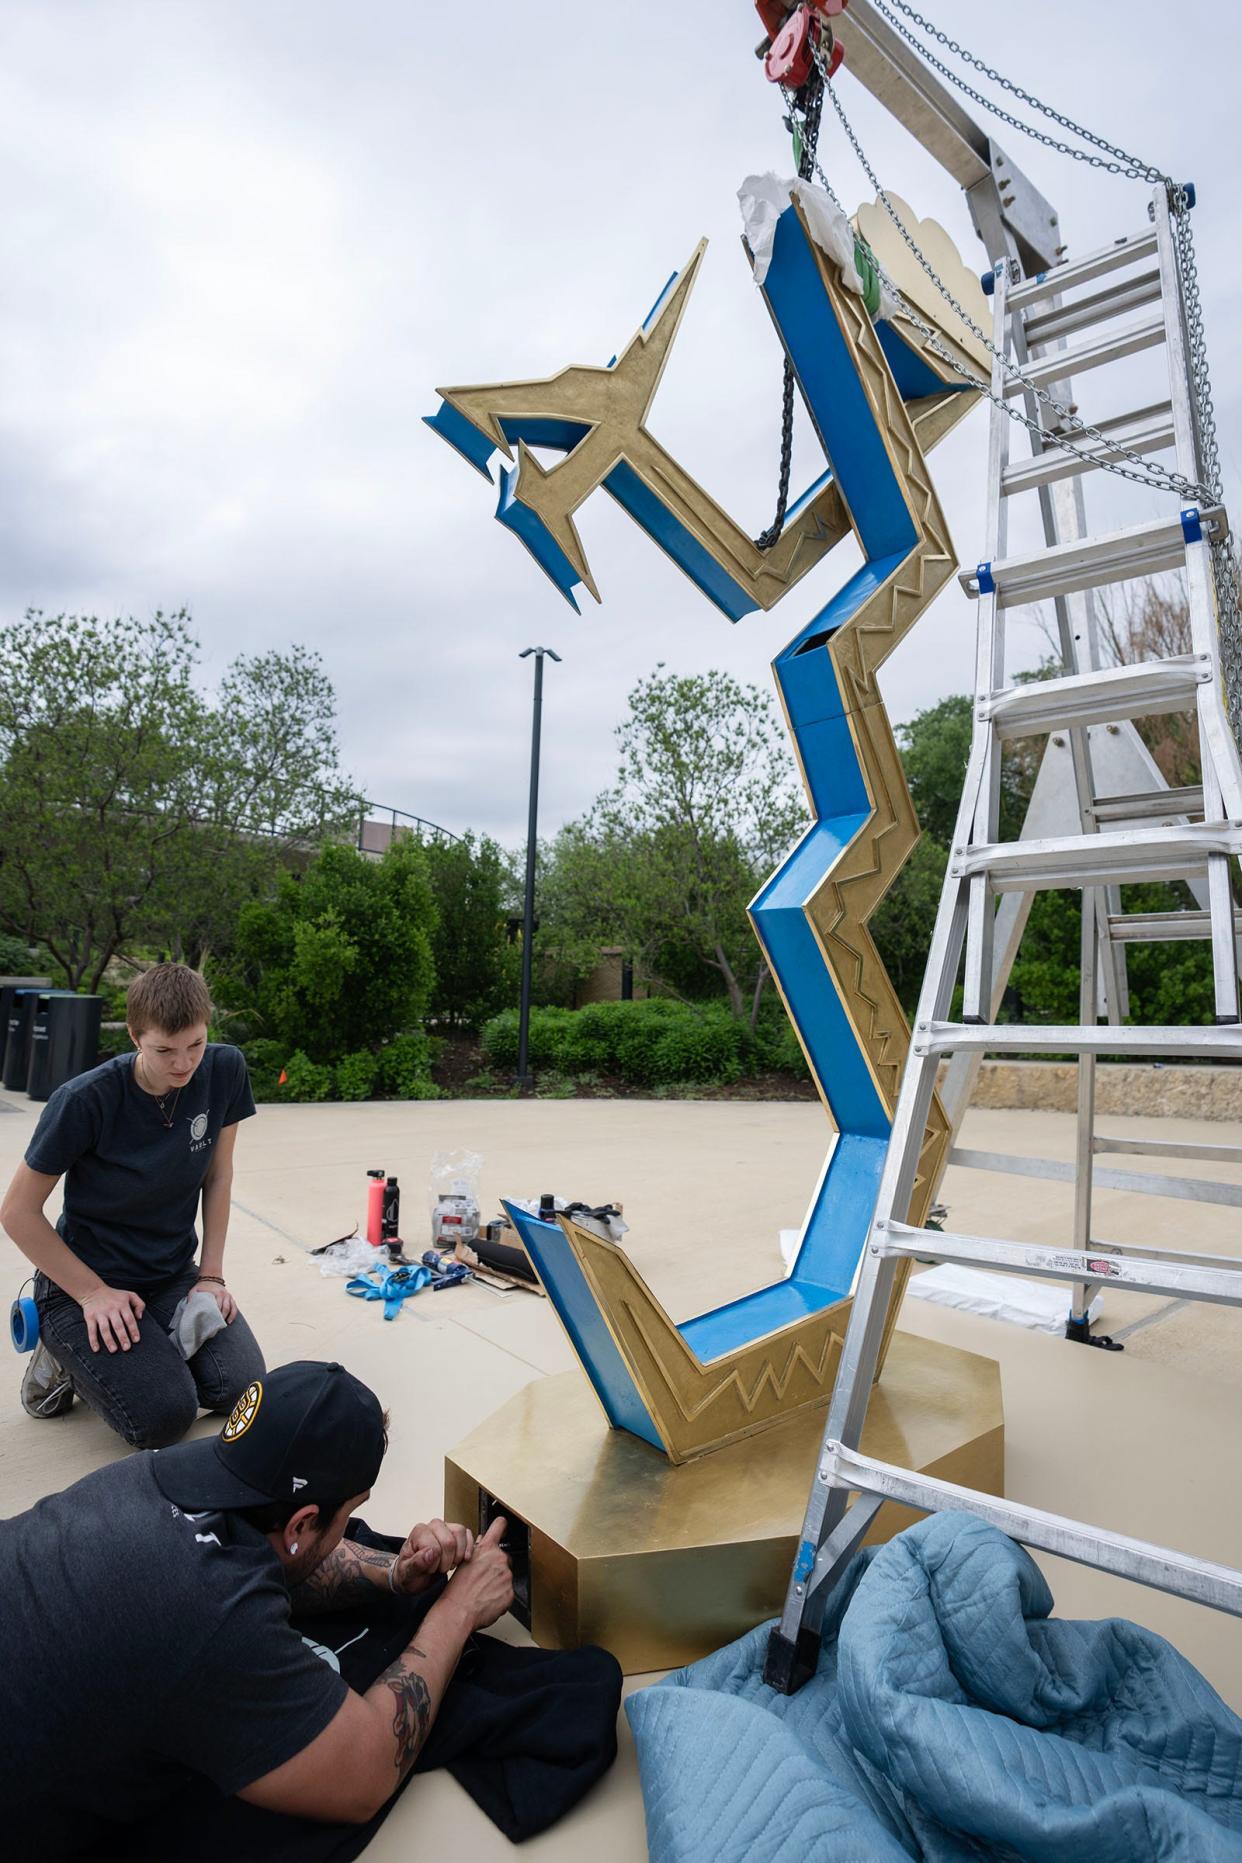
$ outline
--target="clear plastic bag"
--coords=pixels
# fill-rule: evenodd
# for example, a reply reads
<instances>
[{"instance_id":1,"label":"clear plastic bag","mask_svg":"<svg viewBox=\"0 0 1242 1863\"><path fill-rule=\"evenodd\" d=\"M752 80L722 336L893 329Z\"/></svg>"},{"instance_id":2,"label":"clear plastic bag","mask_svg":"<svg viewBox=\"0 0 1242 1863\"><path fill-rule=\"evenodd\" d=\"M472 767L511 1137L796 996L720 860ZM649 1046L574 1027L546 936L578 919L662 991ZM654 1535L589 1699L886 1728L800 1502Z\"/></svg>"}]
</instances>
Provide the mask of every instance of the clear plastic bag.
<instances>
[{"instance_id":1,"label":"clear plastic bag","mask_svg":"<svg viewBox=\"0 0 1242 1863\"><path fill-rule=\"evenodd\" d=\"M319 1262L321 1275L326 1277L339 1276L348 1278L374 1268L384 1262L384 1251L373 1246L363 1236L353 1236L326 1248L322 1254L313 1258Z\"/></svg>"},{"instance_id":2,"label":"clear plastic bag","mask_svg":"<svg viewBox=\"0 0 1242 1863\"><path fill-rule=\"evenodd\" d=\"M479 1193L483 1161L482 1154L468 1150L436 1153L432 1162L429 1190L432 1244L438 1249L453 1248L459 1243L471 1243L478 1238L480 1223Z\"/></svg>"}]
</instances>

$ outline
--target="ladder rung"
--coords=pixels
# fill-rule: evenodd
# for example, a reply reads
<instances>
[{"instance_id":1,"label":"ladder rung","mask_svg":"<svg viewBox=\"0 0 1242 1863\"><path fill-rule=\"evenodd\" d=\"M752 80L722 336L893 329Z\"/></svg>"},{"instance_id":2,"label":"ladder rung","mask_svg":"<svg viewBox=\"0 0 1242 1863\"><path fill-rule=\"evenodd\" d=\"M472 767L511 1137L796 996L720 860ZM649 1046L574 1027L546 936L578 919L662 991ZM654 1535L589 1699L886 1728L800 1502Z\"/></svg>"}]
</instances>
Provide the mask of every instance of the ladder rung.
<instances>
[{"instance_id":1,"label":"ladder rung","mask_svg":"<svg viewBox=\"0 0 1242 1863\"><path fill-rule=\"evenodd\" d=\"M1054 341L1160 299L1161 295L1161 275L1157 268L1112 284L1103 291L1030 317L1024 321L1024 332L1028 345L1035 347Z\"/></svg>"},{"instance_id":2,"label":"ladder rung","mask_svg":"<svg viewBox=\"0 0 1242 1863\"><path fill-rule=\"evenodd\" d=\"M1136 943L1199 940L1210 939L1212 932L1210 913L1205 910L1187 909L1182 911L1110 914L1107 919L1109 936L1114 943ZM1242 909L1234 908L1234 937L1242 936Z\"/></svg>"},{"instance_id":3,"label":"ladder rung","mask_svg":"<svg viewBox=\"0 0 1242 1863\"><path fill-rule=\"evenodd\" d=\"M1180 516L1176 516L1089 538L1077 539L1032 553L994 561L987 568L1001 607L1036 603L1087 588L1152 575L1181 566L1185 562L1186 540ZM1201 513L1203 533L1215 542L1227 535L1227 521L1222 507L1213 507ZM978 595L980 570L962 573L959 579L968 594Z\"/></svg>"},{"instance_id":4,"label":"ladder rung","mask_svg":"<svg viewBox=\"0 0 1242 1863\"><path fill-rule=\"evenodd\" d=\"M1090 1175L1094 1186L1197 1202L1242 1207L1242 1184L1177 1175L1143 1173L1096 1166ZM1000 1172L1009 1175L1076 1184L1080 1175L1077 1161L1046 1159L1032 1156L985 1152L955 1147L950 1151L948 1163L966 1168ZM1170 1152L1155 1152L1181 1158L1211 1154L1213 1163L1242 1163L1242 1147L1199 1148L1174 1146ZM1170 1251L1095 1241L1093 1247L1125 1254L1164 1254ZM1192 1256L1178 1250L1178 1258L1209 1266L1220 1266L1220 1257ZM1112 1151L1121 1147L1103 1141L1093 1142L1094 1151Z\"/></svg>"},{"instance_id":5,"label":"ladder rung","mask_svg":"<svg viewBox=\"0 0 1242 1863\"><path fill-rule=\"evenodd\" d=\"M1196 1144L1179 1140L1137 1139L1096 1135L1092 1138L1093 1153L1108 1155L1136 1155L1201 1161L1230 1165L1242 1165L1242 1146L1211 1144Z\"/></svg>"},{"instance_id":6,"label":"ladder rung","mask_svg":"<svg viewBox=\"0 0 1242 1863\"><path fill-rule=\"evenodd\" d=\"M1193 709L1198 686L1213 679L1211 658L1183 654L1166 660L1145 662L1007 688L993 695L981 709L1002 740L1115 720Z\"/></svg>"},{"instance_id":7,"label":"ladder rung","mask_svg":"<svg viewBox=\"0 0 1242 1863\"><path fill-rule=\"evenodd\" d=\"M921 1511L956 1510L984 1520L1011 1538L1036 1549L1236 1615L1242 1615L1242 1573L1213 1562L932 1477L918 1474L866 1457L835 1441L826 1442L819 1469L828 1485L892 1500Z\"/></svg>"},{"instance_id":8,"label":"ladder rung","mask_svg":"<svg viewBox=\"0 0 1242 1863\"><path fill-rule=\"evenodd\" d=\"M1007 308L1011 311L1026 310L1032 305L1080 286L1156 252L1157 248L1157 232L1154 225L1073 262L1061 265L1020 284L1008 293Z\"/></svg>"},{"instance_id":9,"label":"ladder rung","mask_svg":"<svg viewBox=\"0 0 1242 1863\"><path fill-rule=\"evenodd\" d=\"M1076 1282L1096 1282L1134 1292L1208 1301L1224 1305L1242 1305L1242 1261L1234 1260L1216 1268L1155 1257L1142 1258L1107 1252L1101 1244L1085 1252L1069 1251L1043 1245L943 1232L891 1222L871 1242L880 1253L985 1268L1042 1279Z\"/></svg>"},{"instance_id":10,"label":"ladder rung","mask_svg":"<svg viewBox=\"0 0 1242 1863\"><path fill-rule=\"evenodd\" d=\"M1097 797L1090 808L1097 823L1186 816L1204 813L1204 796L1201 784L1180 787L1162 788L1132 794Z\"/></svg>"},{"instance_id":11,"label":"ladder rung","mask_svg":"<svg viewBox=\"0 0 1242 1863\"><path fill-rule=\"evenodd\" d=\"M1123 419L1095 423L1099 432L1107 435L1114 445L1102 444L1094 439L1070 440L1062 445L1051 446L1036 456L1007 466L1002 475L1001 490L1004 497L1031 490L1094 470L1121 456L1121 449L1144 455L1165 449L1176 442L1171 403L1166 402Z\"/></svg>"},{"instance_id":12,"label":"ladder rung","mask_svg":"<svg viewBox=\"0 0 1242 1863\"><path fill-rule=\"evenodd\" d=\"M916 1027L913 1046L917 1056L940 1056L962 1051L1022 1054L1110 1054L1242 1061L1242 1025L1136 1026L1125 1025L963 1024L936 1021Z\"/></svg>"},{"instance_id":13,"label":"ladder rung","mask_svg":"<svg viewBox=\"0 0 1242 1863\"><path fill-rule=\"evenodd\" d=\"M1066 348L1022 365L1021 375L1008 378L1004 390L1005 398L1011 398L1023 392L1025 385L1046 388L1052 383L1061 382L1150 348L1166 340L1165 322L1162 316L1136 323L1091 343Z\"/></svg>"},{"instance_id":14,"label":"ladder rung","mask_svg":"<svg viewBox=\"0 0 1242 1863\"><path fill-rule=\"evenodd\" d=\"M961 879L983 872L993 892L1038 890L1053 887L1122 884L1154 878L1184 878L1199 874L1210 855L1242 856L1242 828L1215 822L1116 830L1099 833L967 846L950 858L950 876Z\"/></svg>"}]
</instances>

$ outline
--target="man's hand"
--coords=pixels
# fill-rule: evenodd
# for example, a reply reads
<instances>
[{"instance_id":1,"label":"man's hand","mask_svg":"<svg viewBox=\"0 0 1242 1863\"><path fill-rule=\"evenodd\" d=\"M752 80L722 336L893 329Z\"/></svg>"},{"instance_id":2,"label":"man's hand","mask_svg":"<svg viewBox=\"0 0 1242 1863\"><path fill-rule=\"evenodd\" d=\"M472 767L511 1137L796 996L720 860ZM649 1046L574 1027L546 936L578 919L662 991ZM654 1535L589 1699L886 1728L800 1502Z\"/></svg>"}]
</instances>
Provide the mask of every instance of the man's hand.
<instances>
[{"instance_id":1,"label":"man's hand","mask_svg":"<svg viewBox=\"0 0 1242 1863\"><path fill-rule=\"evenodd\" d=\"M119 1350L127 1351L140 1340L139 1320L145 1310L145 1302L134 1291L111 1288L105 1285L98 1288L84 1298L81 1303L91 1349L97 1353L102 1348L114 1354Z\"/></svg>"},{"instance_id":2,"label":"man's hand","mask_svg":"<svg viewBox=\"0 0 1242 1863\"><path fill-rule=\"evenodd\" d=\"M208 1292L215 1300L226 1322L231 1324L237 1313L237 1307L233 1296L227 1288L212 1281L200 1280L195 1284L194 1292Z\"/></svg>"},{"instance_id":3,"label":"man's hand","mask_svg":"<svg viewBox=\"0 0 1242 1863\"><path fill-rule=\"evenodd\" d=\"M436 1611L443 1605L451 1603L464 1613L472 1631L483 1630L498 1620L512 1606L514 1594L510 1557L500 1544L507 1527L507 1520L498 1515L486 1532L475 1541L473 1553L468 1562L458 1566L449 1581L443 1597L432 1609Z\"/></svg>"},{"instance_id":4,"label":"man's hand","mask_svg":"<svg viewBox=\"0 0 1242 1863\"><path fill-rule=\"evenodd\" d=\"M392 1588L401 1593L412 1595L424 1591L436 1576L448 1573L470 1561L475 1549L475 1537L467 1527L436 1518L428 1523L419 1523L412 1528L396 1558Z\"/></svg>"}]
</instances>

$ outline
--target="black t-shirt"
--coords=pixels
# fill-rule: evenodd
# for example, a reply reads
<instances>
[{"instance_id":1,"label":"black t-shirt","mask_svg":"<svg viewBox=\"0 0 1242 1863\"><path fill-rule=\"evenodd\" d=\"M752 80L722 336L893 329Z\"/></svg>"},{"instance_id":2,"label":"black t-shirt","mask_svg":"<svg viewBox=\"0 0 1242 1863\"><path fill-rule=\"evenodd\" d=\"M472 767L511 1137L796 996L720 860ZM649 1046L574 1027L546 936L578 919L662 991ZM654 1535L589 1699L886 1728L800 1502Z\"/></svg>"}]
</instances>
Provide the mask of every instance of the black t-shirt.
<instances>
[{"instance_id":1,"label":"black t-shirt","mask_svg":"<svg viewBox=\"0 0 1242 1863\"><path fill-rule=\"evenodd\" d=\"M6 1853L23 1859L68 1857L90 1840L100 1819L123 1823L151 1813L198 1774L227 1797L299 1753L331 1722L346 1696L347 1684L289 1627L290 1601L279 1560L262 1534L230 1513L185 1514L162 1495L152 1473L155 1454L148 1452L105 1467L0 1526L0 1789ZM167 1855L177 1855L176 1831L169 1830Z\"/></svg>"},{"instance_id":2,"label":"black t-shirt","mask_svg":"<svg viewBox=\"0 0 1242 1863\"><path fill-rule=\"evenodd\" d=\"M220 1130L256 1112L244 1057L237 1047L207 1043L201 1063L176 1100L165 1098L173 1123L166 1127L155 1098L136 1084L133 1054L116 1057L58 1087L48 1100L24 1157L29 1168L42 1174L65 1176L63 1212L57 1226L70 1249L108 1284L143 1291L175 1278L189 1266L197 1246L195 1227L201 1190Z\"/></svg>"}]
</instances>

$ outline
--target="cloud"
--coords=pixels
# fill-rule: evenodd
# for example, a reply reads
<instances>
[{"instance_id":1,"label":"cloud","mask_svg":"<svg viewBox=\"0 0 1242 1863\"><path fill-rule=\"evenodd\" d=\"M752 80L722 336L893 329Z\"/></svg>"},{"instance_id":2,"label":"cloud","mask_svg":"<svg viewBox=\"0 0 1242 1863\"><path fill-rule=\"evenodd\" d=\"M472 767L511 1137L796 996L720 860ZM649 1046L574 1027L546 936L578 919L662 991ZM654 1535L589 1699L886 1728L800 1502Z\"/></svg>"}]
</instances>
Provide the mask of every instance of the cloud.
<instances>
[{"instance_id":1,"label":"cloud","mask_svg":"<svg viewBox=\"0 0 1242 1863\"><path fill-rule=\"evenodd\" d=\"M330 0L8 4L0 62L0 261L8 287L0 314L0 582L5 610L192 608L211 676L234 654L302 640L321 651L337 687L345 762L376 801L516 843L524 834L531 670L518 650L546 640L566 657L547 674L542 822L549 829L584 809L613 772L612 733L629 687L661 658L681 672L717 665L764 684L771 656L834 590L845 572L834 559L775 611L730 627L600 493L579 516L604 603L576 619L491 514L493 493L420 424L441 383L533 375L614 353L703 232L713 242L652 416L658 435L734 514L757 533L772 517L779 447L780 355L739 251L735 188L746 171L789 163L777 99L750 54L759 30L747 1L571 11L553 0L482 0L464 20L387 0L348 10ZM1195 173L1213 123L1212 161L1196 218L1219 422L1230 472L1238 459L1239 367L1227 343L1240 265L1224 177L1237 165L1236 23L1213 16L1211 61L1191 33L1171 40L1157 5L1096 8L1049 0L1039 36L976 0L955 0L954 32L1034 88L1180 173ZM842 95L874 162L920 213L942 219L972 267L982 258L959 190L871 98L847 80ZM973 608L950 588L890 662L884 688L898 718L969 682ZM1014 144L1032 179L1057 205L1076 252L1143 222L1143 189ZM978 412L936 453L935 470L962 561L981 554L986 416ZM847 203L869 190L828 120L823 155ZM1103 487L1108 521L1138 521L1149 503ZM815 471L814 439L800 427L795 478ZM1017 629L1018 657L1037 658L1041 643Z\"/></svg>"}]
</instances>

